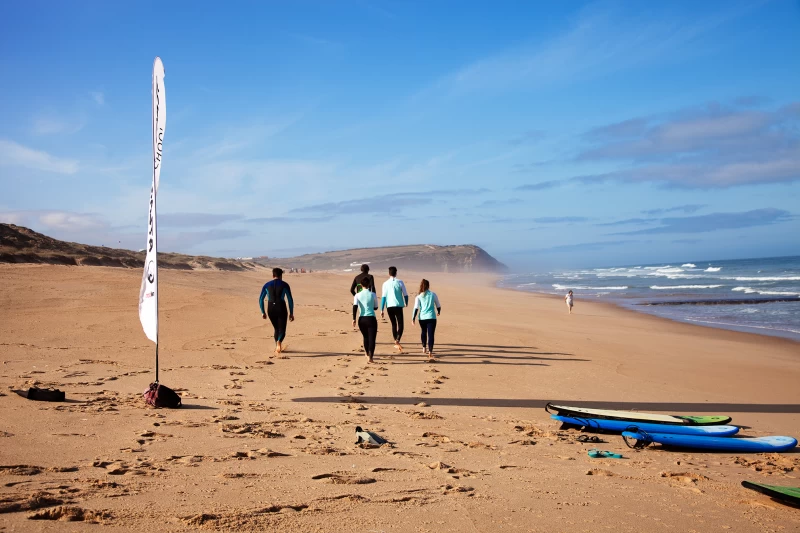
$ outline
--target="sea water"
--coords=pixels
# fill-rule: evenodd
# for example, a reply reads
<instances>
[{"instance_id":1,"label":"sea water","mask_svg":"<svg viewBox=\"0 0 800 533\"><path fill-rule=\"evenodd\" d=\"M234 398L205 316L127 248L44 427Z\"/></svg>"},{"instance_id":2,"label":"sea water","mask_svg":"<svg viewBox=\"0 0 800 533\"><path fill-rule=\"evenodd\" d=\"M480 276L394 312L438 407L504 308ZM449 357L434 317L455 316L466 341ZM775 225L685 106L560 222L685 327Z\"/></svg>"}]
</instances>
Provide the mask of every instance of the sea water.
<instances>
[{"instance_id":1,"label":"sea water","mask_svg":"<svg viewBox=\"0 0 800 533\"><path fill-rule=\"evenodd\" d=\"M610 301L634 310L681 321L728 329L754 332L800 340L800 256L790 257L715 261L688 261L670 264L625 266L605 268L583 269L509 275L499 282L501 287L519 290L564 295L570 290L574 292L576 308L582 300L601 300Z\"/></svg>"}]
</instances>

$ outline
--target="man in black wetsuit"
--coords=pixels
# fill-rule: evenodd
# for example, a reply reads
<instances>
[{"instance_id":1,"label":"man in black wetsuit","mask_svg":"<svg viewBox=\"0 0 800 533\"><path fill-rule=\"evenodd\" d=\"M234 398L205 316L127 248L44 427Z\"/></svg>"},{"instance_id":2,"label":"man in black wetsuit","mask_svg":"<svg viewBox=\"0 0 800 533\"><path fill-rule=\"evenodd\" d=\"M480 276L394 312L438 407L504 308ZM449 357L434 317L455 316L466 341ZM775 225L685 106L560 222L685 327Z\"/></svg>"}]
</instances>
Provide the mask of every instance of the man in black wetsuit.
<instances>
[{"instance_id":1,"label":"man in black wetsuit","mask_svg":"<svg viewBox=\"0 0 800 533\"><path fill-rule=\"evenodd\" d=\"M293 299L289 285L282 280L283 271L279 268L273 268L273 280L265 284L262 289L259 299L259 304L262 314L263 319L269 318L274 328L274 337L276 344L275 354L280 354L284 349L282 344L286 334L287 321L294 321L293 308ZM265 312L264 301L265 297L268 297L267 309ZM288 300L288 311L285 299Z\"/></svg>"},{"instance_id":2,"label":"man in black wetsuit","mask_svg":"<svg viewBox=\"0 0 800 533\"><path fill-rule=\"evenodd\" d=\"M373 276L369 274L369 265L365 264L362 264L360 269L361 271L354 279L350 289L351 295L355 296L357 291L357 286L360 285L374 293L376 293L374 278Z\"/></svg>"}]
</instances>

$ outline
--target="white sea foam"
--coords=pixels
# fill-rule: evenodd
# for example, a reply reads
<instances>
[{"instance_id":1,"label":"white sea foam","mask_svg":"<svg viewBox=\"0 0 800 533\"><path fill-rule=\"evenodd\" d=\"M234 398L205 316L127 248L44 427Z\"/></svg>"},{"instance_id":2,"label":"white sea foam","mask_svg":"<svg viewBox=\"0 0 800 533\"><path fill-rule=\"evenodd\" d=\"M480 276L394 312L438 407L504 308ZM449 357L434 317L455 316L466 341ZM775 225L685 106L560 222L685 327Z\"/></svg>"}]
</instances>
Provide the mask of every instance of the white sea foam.
<instances>
[{"instance_id":1,"label":"white sea foam","mask_svg":"<svg viewBox=\"0 0 800 533\"><path fill-rule=\"evenodd\" d=\"M795 292L783 291L772 291L755 289L750 287L736 287L732 289L732 291L743 292L746 294L755 294L771 296L800 296L800 293Z\"/></svg>"},{"instance_id":2,"label":"white sea foam","mask_svg":"<svg viewBox=\"0 0 800 533\"><path fill-rule=\"evenodd\" d=\"M800 276L772 277L757 277L741 276L739 277L724 277L721 279L726 279L740 281L800 281Z\"/></svg>"},{"instance_id":3,"label":"white sea foam","mask_svg":"<svg viewBox=\"0 0 800 533\"><path fill-rule=\"evenodd\" d=\"M722 287L722 285L688 285L666 286L662 286L654 285L649 287L650 289L659 290L682 289L712 289Z\"/></svg>"},{"instance_id":4,"label":"white sea foam","mask_svg":"<svg viewBox=\"0 0 800 533\"><path fill-rule=\"evenodd\" d=\"M557 290L603 290L607 291L614 290L624 290L628 289L628 286L606 286L602 287L582 286L569 286L558 284L552 284L553 288Z\"/></svg>"},{"instance_id":5,"label":"white sea foam","mask_svg":"<svg viewBox=\"0 0 800 533\"><path fill-rule=\"evenodd\" d=\"M721 267L709 267L704 271L707 272L718 272L723 268Z\"/></svg>"},{"instance_id":6,"label":"white sea foam","mask_svg":"<svg viewBox=\"0 0 800 533\"><path fill-rule=\"evenodd\" d=\"M682 265L681 266L681 267L688 268L696 268L696 265L691 263L686 263Z\"/></svg>"}]
</instances>

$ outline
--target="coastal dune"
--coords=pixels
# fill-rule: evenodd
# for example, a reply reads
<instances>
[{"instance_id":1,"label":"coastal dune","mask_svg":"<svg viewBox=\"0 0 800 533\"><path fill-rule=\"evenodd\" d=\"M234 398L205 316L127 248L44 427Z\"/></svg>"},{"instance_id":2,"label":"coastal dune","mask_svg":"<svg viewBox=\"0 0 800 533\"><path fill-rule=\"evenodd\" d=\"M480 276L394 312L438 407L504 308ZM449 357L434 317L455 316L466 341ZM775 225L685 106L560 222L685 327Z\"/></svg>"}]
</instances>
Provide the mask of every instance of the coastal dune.
<instances>
[{"instance_id":1,"label":"coastal dune","mask_svg":"<svg viewBox=\"0 0 800 533\"><path fill-rule=\"evenodd\" d=\"M495 288L496 277L484 274L424 274L444 306L436 332L437 363L427 363L418 346L419 331L406 310L405 355L392 349L389 323L380 320L375 364L367 364L360 349L361 335L351 327L350 275L323 272L284 275L294 294L296 321L289 324L285 358L274 356L271 325L261 317L256 298L270 271L162 271L160 278L160 379L183 396L183 409L147 409L140 395L154 377L154 346L143 335L136 310L141 271L130 269L44 265L0 265L0 414L0 529L49 530L78 531L95 522L109 531L147 530L440 532L445 531L792 531L800 529L800 512L740 486L742 480L800 487L800 454L714 454L661 449L628 450L618 435L599 435L604 443L580 443L577 430L563 430L542 410L546 402L682 414L726 414L749 436L800 435L800 344L788 340L667 321L605 304L578 300L570 317L561 298ZM66 392L66 403L32 402L15 393L33 386L56 387ZM356 425L382 435L390 443L377 448L355 445ZM624 454L624 459L591 459L586 452L595 447ZM399 272L413 295L423 274Z\"/></svg>"}]
</instances>

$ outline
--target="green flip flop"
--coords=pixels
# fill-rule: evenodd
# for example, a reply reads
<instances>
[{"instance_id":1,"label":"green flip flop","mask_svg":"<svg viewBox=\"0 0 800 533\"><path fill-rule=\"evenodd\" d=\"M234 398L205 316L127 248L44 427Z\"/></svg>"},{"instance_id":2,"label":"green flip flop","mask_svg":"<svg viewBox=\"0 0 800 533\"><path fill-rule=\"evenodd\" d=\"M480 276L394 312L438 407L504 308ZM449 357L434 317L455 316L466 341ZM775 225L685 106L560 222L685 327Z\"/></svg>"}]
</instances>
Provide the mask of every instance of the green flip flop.
<instances>
[{"instance_id":1,"label":"green flip flop","mask_svg":"<svg viewBox=\"0 0 800 533\"><path fill-rule=\"evenodd\" d=\"M622 458L624 457L620 454L608 451L601 451L595 448L588 451L589 457L596 458Z\"/></svg>"}]
</instances>

